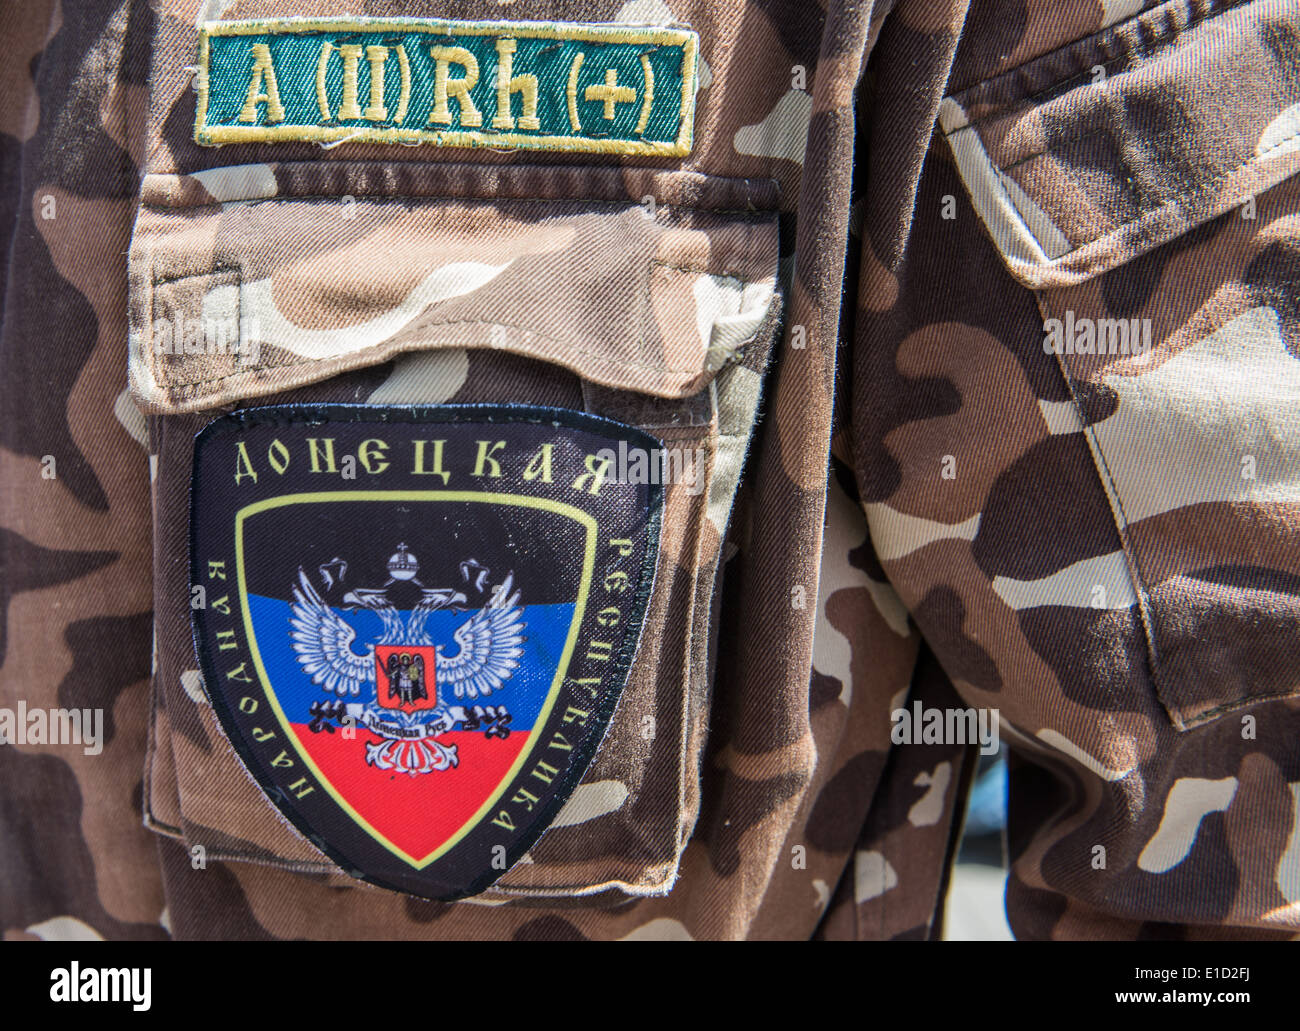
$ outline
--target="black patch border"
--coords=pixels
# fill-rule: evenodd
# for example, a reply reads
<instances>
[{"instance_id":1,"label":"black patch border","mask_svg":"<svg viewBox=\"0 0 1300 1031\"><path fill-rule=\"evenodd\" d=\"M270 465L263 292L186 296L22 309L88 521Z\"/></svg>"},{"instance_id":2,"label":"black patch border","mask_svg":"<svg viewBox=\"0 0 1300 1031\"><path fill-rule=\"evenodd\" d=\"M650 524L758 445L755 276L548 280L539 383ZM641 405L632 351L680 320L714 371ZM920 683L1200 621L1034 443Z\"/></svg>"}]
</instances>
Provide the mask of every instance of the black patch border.
<instances>
[{"instance_id":1,"label":"black patch border","mask_svg":"<svg viewBox=\"0 0 1300 1031\"><path fill-rule=\"evenodd\" d=\"M656 573L661 549L664 486L649 482L645 529L649 535L623 641L612 657L608 682L617 684L617 690L605 689L591 715L594 727L572 751L572 756L550 797L524 832L516 832L506 847L506 866L500 870L489 869L459 891L439 894L420 894L355 867L286 800L281 806L272 795L286 793L256 772L264 763L254 761L256 753L241 734L230 733L238 725L221 689L205 691L226 740L278 819L286 820L346 876L413 898L449 902L481 894L518 864L519 859L541 839L593 764L606 739L615 710L624 693L645 628L646 616L657 580ZM216 417L195 434L189 489L189 525L187 531L190 587L202 582L196 536L198 495L196 488L200 452L214 439L256 426L307 426L371 422L420 425L518 423L565 426L599 434L652 450L664 447L664 443L643 430L604 417L569 409L523 404L423 404L377 405L336 403L270 405L236 410ZM217 670L200 625L200 610L192 609L189 619L194 649L206 682ZM257 674L255 684L265 697L269 690ZM474 828L488 821L486 812ZM348 814L340 813L341 818L354 823Z\"/></svg>"}]
</instances>

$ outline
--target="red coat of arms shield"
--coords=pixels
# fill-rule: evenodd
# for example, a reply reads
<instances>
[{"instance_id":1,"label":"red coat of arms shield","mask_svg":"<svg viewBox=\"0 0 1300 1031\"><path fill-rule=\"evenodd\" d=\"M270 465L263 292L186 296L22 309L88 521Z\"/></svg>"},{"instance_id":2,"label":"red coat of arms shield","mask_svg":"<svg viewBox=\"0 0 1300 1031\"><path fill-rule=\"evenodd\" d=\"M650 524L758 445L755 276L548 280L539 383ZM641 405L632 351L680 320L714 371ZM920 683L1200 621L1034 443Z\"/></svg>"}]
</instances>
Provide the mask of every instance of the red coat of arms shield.
<instances>
[{"instance_id":1,"label":"red coat of arms shield","mask_svg":"<svg viewBox=\"0 0 1300 1031\"><path fill-rule=\"evenodd\" d=\"M393 645L376 645L375 652L379 706L409 712L437 708L436 661L435 648L431 646L397 644Z\"/></svg>"}]
</instances>

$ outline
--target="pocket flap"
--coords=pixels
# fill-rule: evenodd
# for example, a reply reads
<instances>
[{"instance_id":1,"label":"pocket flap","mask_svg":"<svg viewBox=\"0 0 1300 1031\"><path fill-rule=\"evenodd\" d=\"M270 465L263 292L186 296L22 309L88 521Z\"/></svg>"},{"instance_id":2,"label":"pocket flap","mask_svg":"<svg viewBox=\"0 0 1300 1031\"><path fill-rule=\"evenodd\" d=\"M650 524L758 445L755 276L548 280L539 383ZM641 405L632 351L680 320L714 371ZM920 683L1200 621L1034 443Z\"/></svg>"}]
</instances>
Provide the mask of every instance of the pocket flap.
<instances>
[{"instance_id":1,"label":"pocket flap","mask_svg":"<svg viewBox=\"0 0 1300 1031\"><path fill-rule=\"evenodd\" d=\"M1137 17L943 100L939 119L971 199L1013 276L1034 289L1067 286L1112 269L1241 204L1300 170L1300 74L1294 56L1300 32L1300 6L1284 0L1227 3L1164 3Z\"/></svg>"},{"instance_id":2,"label":"pocket flap","mask_svg":"<svg viewBox=\"0 0 1300 1031\"><path fill-rule=\"evenodd\" d=\"M290 389L408 352L452 348L494 348L553 362L603 386L669 398L697 394L726 363L739 359L761 326L774 294L778 255L776 188L771 182L718 180L685 172L306 162L221 168L191 175L147 175L130 260L130 379L134 397L149 411L161 414L200 410Z\"/></svg>"}]
</instances>

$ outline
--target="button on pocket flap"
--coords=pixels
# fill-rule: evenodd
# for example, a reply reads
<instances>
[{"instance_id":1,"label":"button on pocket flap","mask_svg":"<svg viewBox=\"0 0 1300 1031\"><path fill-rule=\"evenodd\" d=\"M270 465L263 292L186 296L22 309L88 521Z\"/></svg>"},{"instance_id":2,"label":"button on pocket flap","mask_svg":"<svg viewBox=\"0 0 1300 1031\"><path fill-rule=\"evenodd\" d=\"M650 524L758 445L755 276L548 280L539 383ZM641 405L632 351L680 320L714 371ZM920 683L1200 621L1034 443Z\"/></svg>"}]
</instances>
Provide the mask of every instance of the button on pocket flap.
<instances>
[{"instance_id":1,"label":"button on pocket flap","mask_svg":"<svg viewBox=\"0 0 1300 1031\"><path fill-rule=\"evenodd\" d=\"M494 348L559 364L594 384L668 399L698 393L756 335L772 301L778 252L775 186L763 181L730 181L672 172L319 162L227 167L189 175L147 175L132 246L130 271L131 387L139 403L156 414L196 411L291 389L409 352L452 348Z\"/></svg>"},{"instance_id":2,"label":"button on pocket flap","mask_svg":"<svg viewBox=\"0 0 1300 1031\"><path fill-rule=\"evenodd\" d=\"M1163 4L1135 18L943 100L939 120L972 201L1012 274L1029 287L1067 286L1116 267L1237 206L1300 170L1300 70L1295 60L1300 11L1294 3L1259 0L1253 3Z\"/></svg>"}]
</instances>

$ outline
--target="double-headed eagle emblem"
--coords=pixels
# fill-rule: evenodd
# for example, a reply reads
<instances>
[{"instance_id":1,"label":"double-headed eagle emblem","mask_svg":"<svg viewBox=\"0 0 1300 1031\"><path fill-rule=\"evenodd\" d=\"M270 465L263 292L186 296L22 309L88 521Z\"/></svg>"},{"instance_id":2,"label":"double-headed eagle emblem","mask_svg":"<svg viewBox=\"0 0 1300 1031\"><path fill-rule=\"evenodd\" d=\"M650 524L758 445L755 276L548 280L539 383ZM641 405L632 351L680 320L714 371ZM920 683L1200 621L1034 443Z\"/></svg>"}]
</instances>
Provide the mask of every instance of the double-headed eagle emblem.
<instances>
[{"instance_id":1,"label":"double-headed eagle emblem","mask_svg":"<svg viewBox=\"0 0 1300 1031\"><path fill-rule=\"evenodd\" d=\"M419 563L403 544L388 563L392 579L383 588L350 590L342 599L344 607L369 609L378 615L383 625L383 634L360 654L353 648L357 633L334 609L325 603L303 570L299 569L299 583L293 589L291 635L294 652L313 682L338 695L358 697L375 683L375 645L434 645L426 627L430 614L442 608L460 609L468 603L465 593L447 588L424 588L415 578ZM443 643L435 646L437 683L450 688L456 698L478 699L500 689L517 669L523 652L522 611L512 573L492 589L487 604L452 633L456 649L448 656ZM406 620L388 597L387 587L397 580L411 581L421 588L420 598ZM468 572L470 563L461 563Z\"/></svg>"},{"instance_id":2,"label":"double-headed eagle emblem","mask_svg":"<svg viewBox=\"0 0 1300 1031\"><path fill-rule=\"evenodd\" d=\"M357 631L324 599L301 567L297 584L293 586L289 636L300 665L313 683L345 700L355 700L361 723L389 741L367 748L367 760L375 765L414 773L456 765L455 747L431 740L463 723L466 729L509 718L503 707L449 705L448 696L472 702L498 692L518 670L523 652L525 622L512 572L491 589L485 586L488 570L472 558L460 564L461 574L472 587L488 595L483 606L452 632L452 642L435 643L427 628L431 613L444 609L463 612L468 606L467 594L452 588L426 588L417 578L419 563L404 543L386 564L390 579L380 588L355 588L343 595L341 609L374 611L382 623L381 635L358 652ZM404 614L390 597L389 588L402 581L419 588L413 607ZM319 568L326 589L346 577L347 563L337 558ZM428 699L432 687L438 704L414 712L402 709ZM388 702L380 699L379 666L387 682ZM432 670L426 668L424 657L433 648Z\"/></svg>"}]
</instances>

